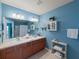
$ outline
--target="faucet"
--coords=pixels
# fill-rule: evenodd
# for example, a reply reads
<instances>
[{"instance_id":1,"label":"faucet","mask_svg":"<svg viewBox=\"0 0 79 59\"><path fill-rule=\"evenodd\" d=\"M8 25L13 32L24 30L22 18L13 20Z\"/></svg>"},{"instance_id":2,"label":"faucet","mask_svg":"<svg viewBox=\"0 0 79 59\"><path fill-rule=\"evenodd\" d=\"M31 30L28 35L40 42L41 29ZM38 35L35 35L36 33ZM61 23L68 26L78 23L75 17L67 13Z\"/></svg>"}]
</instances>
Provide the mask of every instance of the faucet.
<instances>
[{"instance_id":1,"label":"faucet","mask_svg":"<svg viewBox=\"0 0 79 59\"><path fill-rule=\"evenodd\" d=\"M20 40L20 38L18 37L15 38L18 40Z\"/></svg>"}]
</instances>

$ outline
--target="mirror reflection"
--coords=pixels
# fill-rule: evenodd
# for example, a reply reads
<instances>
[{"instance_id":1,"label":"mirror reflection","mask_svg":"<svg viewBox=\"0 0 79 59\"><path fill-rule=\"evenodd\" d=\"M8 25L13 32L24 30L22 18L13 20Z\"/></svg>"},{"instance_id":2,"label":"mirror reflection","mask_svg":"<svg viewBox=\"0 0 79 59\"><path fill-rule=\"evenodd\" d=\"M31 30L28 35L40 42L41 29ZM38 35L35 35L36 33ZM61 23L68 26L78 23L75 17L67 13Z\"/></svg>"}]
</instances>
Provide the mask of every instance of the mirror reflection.
<instances>
[{"instance_id":1,"label":"mirror reflection","mask_svg":"<svg viewBox=\"0 0 79 59\"><path fill-rule=\"evenodd\" d=\"M26 36L26 35L30 34L30 31L33 30L29 28L32 27L32 26L34 22L29 21L25 20L22 20L10 18L6 18L6 24L7 28L6 26L7 30L6 28L7 33L4 34L7 34L6 38L8 39L13 38ZM34 31L35 26L33 29ZM4 26L5 28L5 25Z\"/></svg>"}]
</instances>

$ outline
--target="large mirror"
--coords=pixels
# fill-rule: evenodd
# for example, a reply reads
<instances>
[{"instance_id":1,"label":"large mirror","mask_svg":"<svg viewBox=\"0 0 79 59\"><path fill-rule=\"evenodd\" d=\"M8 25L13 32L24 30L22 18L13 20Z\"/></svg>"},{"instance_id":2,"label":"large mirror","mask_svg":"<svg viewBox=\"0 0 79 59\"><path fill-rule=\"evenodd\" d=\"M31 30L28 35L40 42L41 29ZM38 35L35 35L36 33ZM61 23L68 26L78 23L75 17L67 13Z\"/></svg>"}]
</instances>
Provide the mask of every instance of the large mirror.
<instances>
[{"instance_id":1,"label":"large mirror","mask_svg":"<svg viewBox=\"0 0 79 59\"><path fill-rule=\"evenodd\" d=\"M5 38L9 39L13 38L26 36L28 33L29 35L31 30L33 31L34 29L35 27L33 29L33 30L32 29L33 28L29 28L34 26L34 24L34 22L25 20L16 19L5 17L4 18L4 24L3 22L4 26L4 39L7 39ZM6 22L6 23L5 24L5 22Z\"/></svg>"}]
</instances>

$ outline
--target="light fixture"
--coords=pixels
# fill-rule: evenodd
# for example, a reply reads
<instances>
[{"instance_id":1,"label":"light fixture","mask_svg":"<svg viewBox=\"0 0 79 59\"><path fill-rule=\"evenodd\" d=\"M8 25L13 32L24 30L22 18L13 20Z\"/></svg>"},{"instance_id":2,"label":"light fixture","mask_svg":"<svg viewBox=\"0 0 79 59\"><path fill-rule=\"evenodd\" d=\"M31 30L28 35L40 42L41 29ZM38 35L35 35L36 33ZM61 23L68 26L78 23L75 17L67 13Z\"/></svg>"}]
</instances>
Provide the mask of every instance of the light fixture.
<instances>
[{"instance_id":1,"label":"light fixture","mask_svg":"<svg viewBox=\"0 0 79 59\"><path fill-rule=\"evenodd\" d=\"M24 19L24 16L22 14L20 18L23 19Z\"/></svg>"},{"instance_id":2,"label":"light fixture","mask_svg":"<svg viewBox=\"0 0 79 59\"><path fill-rule=\"evenodd\" d=\"M38 22L39 21L38 18L33 17L29 20L33 22Z\"/></svg>"},{"instance_id":3,"label":"light fixture","mask_svg":"<svg viewBox=\"0 0 79 59\"><path fill-rule=\"evenodd\" d=\"M24 16L20 14L13 13L12 16L12 18L19 19L24 19Z\"/></svg>"},{"instance_id":4,"label":"light fixture","mask_svg":"<svg viewBox=\"0 0 79 59\"><path fill-rule=\"evenodd\" d=\"M19 15L18 13L16 16L17 19L20 19L21 17L20 13Z\"/></svg>"},{"instance_id":5,"label":"light fixture","mask_svg":"<svg viewBox=\"0 0 79 59\"><path fill-rule=\"evenodd\" d=\"M12 18L16 18L16 13L13 13L12 16Z\"/></svg>"}]
</instances>

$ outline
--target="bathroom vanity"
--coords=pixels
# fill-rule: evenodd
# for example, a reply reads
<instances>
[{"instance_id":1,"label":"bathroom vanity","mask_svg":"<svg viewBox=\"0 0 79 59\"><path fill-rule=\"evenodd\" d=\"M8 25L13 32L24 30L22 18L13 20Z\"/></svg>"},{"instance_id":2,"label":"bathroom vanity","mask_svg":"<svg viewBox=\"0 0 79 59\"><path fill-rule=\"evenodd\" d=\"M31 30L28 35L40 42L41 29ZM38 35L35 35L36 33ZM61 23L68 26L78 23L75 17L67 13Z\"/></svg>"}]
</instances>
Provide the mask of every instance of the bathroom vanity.
<instances>
[{"instance_id":1,"label":"bathroom vanity","mask_svg":"<svg viewBox=\"0 0 79 59\"><path fill-rule=\"evenodd\" d=\"M36 38L32 38L26 39L28 38L24 39L26 38L20 38L19 42L18 40L17 40L5 43L5 42L1 44L0 45L0 59L26 59L31 56L43 49L45 48L45 38L43 37L34 37Z\"/></svg>"}]
</instances>

